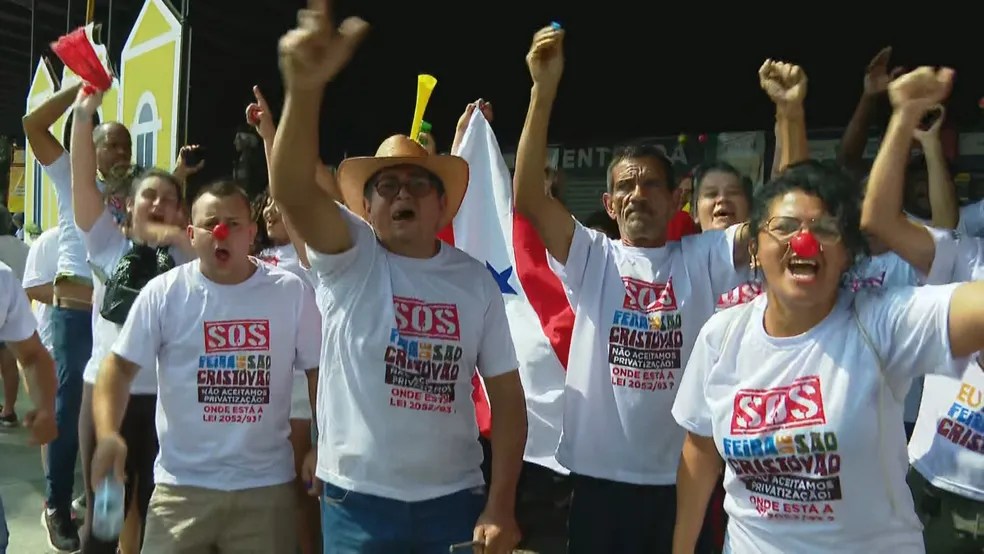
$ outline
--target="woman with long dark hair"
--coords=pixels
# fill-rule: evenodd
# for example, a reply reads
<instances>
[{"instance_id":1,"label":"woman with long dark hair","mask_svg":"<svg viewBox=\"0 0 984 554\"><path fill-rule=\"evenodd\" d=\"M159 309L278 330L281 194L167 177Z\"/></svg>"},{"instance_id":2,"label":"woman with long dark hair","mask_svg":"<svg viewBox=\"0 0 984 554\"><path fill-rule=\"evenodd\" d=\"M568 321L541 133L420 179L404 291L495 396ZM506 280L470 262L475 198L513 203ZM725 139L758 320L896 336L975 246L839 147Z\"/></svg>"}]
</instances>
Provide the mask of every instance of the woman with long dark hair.
<instances>
[{"instance_id":1,"label":"woman with long dark hair","mask_svg":"<svg viewBox=\"0 0 984 554\"><path fill-rule=\"evenodd\" d=\"M194 254L184 228L183 183L173 175L159 169L141 170L130 167L117 167L104 179L102 192L97 185L91 113L99 106L101 95L80 93L75 110L84 116L74 117L71 148L73 211L84 242L94 277L93 310L93 351L83 376L84 384L79 426L80 447L86 496L85 526L80 534L84 553L116 553L117 541L96 539L92 536L93 492L100 484L89 481L89 464L96 444L92 416L92 395L100 364L116 339L139 289L153 277L193 258ZM135 502L137 521L128 518L127 526L134 530L136 544L120 544L124 553L139 552L143 525L154 484L154 464L158 451L155 417L157 394L156 368L148 368L135 380L121 429L129 449L125 480L125 505L130 514L131 503ZM122 214L113 207L122 205Z\"/></svg>"}]
</instances>

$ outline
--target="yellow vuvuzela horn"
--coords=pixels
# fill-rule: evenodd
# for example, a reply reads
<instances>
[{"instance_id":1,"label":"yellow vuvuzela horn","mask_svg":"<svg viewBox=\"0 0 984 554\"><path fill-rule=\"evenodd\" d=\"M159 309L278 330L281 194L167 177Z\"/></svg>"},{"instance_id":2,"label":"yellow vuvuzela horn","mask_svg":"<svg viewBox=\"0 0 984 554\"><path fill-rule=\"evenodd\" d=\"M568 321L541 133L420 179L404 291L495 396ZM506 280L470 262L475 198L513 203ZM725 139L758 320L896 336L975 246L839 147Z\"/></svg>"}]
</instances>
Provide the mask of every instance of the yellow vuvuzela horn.
<instances>
[{"instance_id":1,"label":"yellow vuvuzela horn","mask_svg":"<svg viewBox=\"0 0 984 554\"><path fill-rule=\"evenodd\" d=\"M412 140L417 141L427 104L434 89L437 83L436 78L430 75L424 74L419 74L418 79L416 102L412 123L411 130L409 135Z\"/></svg>"}]
</instances>

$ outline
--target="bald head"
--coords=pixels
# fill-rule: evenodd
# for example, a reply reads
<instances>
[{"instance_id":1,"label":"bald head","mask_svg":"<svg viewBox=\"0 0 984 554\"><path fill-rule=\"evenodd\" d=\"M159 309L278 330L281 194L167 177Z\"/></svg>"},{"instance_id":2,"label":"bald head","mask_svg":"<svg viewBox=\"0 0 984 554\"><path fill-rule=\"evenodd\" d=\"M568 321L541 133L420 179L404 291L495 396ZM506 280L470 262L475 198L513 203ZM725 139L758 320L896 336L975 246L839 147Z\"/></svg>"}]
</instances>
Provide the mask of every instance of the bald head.
<instances>
[{"instance_id":1,"label":"bald head","mask_svg":"<svg viewBox=\"0 0 984 554\"><path fill-rule=\"evenodd\" d=\"M94 127L93 138L96 149L97 165L100 171L105 175L109 174L111 169L119 165L129 165L131 160L132 146L130 134L126 127L117 122L106 122Z\"/></svg>"},{"instance_id":2,"label":"bald head","mask_svg":"<svg viewBox=\"0 0 984 554\"><path fill-rule=\"evenodd\" d=\"M93 132L93 138L94 142L97 147L104 141L106 140L113 131L124 134L129 138L129 131L121 123L113 121L115 122L105 122L96 126Z\"/></svg>"}]
</instances>

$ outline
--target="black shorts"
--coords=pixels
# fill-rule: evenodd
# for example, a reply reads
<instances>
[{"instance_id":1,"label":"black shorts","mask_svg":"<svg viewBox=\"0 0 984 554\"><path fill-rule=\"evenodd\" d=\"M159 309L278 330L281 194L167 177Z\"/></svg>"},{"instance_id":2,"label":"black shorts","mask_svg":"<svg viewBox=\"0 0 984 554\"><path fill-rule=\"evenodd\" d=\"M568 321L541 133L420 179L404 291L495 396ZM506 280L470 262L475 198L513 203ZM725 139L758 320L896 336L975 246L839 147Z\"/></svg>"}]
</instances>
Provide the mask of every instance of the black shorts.
<instances>
[{"instance_id":1,"label":"black shorts","mask_svg":"<svg viewBox=\"0 0 984 554\"><path fill-rule=\"evenodd\" d=\"M129 515L129 507L135 497L141 524L142 535L150 498L154 488L153 470L159 447L155 422L157 396L153 395L131 395L121 426L120 433L127 445L125 496L125 506ZM85 383L79 424L80 450L86 494L86 513L83 527L80 533L84 554L116 553L117 542L109 543L92 538L89 526L92 517L93 495L93 485L90 481L91 461L95 447L95 436L92 412L92 384Z\"/></svg>"}]
</instances>

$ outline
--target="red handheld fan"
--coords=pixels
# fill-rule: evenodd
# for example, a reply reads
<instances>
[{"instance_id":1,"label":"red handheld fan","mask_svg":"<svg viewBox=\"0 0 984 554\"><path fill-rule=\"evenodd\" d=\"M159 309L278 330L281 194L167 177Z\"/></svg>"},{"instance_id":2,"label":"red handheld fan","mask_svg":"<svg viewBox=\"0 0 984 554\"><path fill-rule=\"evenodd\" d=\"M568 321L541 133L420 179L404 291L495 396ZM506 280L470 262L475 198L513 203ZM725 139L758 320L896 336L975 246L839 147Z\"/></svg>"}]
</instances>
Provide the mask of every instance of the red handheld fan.
<instances>
[{"instance_id":1,"label":"red handheld fan","mask_svg":"<svg viewBox=\"0 0 984 554\"><path fill-rule=\"evenodd\" d=\"M111 88L112 80L109 72L97 56L92 36L93 24L79 28L51 43L51 48L61 61L73 72L86 83L84 90L88 94L97 91L105 91Z\"/></svg>"}]
</instances>

